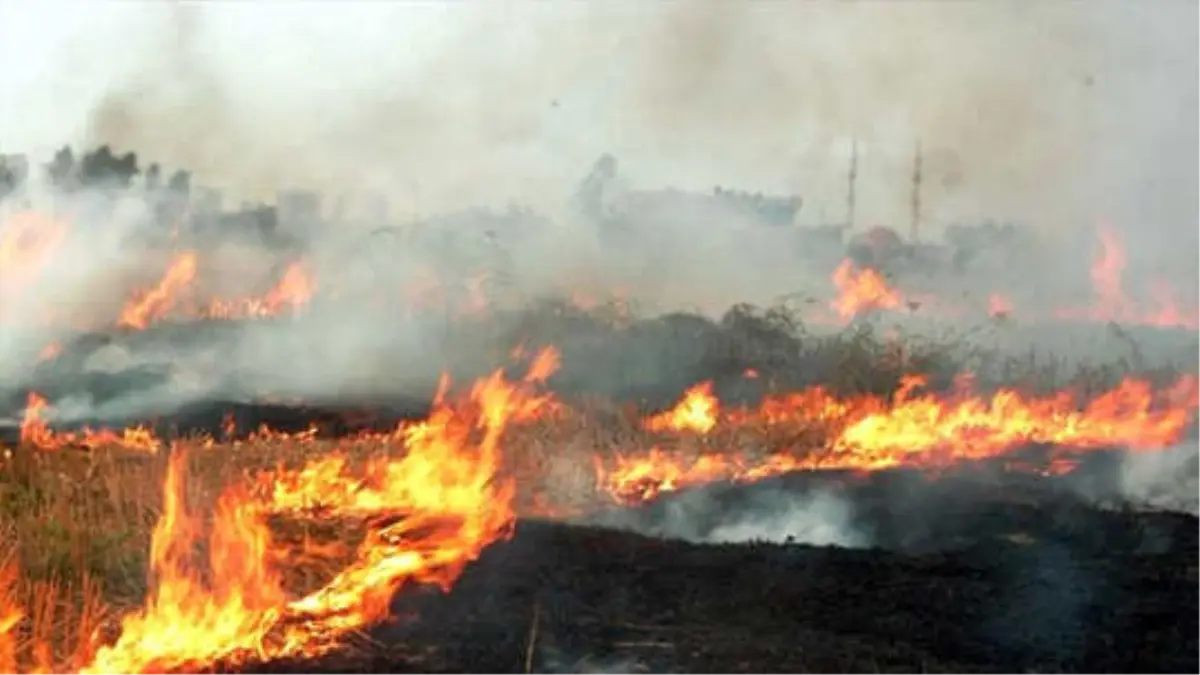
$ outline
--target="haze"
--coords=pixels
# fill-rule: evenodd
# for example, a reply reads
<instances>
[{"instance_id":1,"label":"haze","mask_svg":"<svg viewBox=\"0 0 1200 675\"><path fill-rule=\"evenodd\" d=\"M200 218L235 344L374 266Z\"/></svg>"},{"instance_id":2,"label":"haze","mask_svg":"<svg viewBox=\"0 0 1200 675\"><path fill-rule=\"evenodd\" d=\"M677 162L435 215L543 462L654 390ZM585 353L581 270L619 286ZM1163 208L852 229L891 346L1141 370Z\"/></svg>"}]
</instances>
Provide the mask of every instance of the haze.
<instances>
[{"instance_id":1,"label":"haze","mask_svg":"<svg viewBox=\"0 0 1200 675\"><path fill-rule=\"evenodd\" d=\"M926 210L932 228L959 218L1014 217L1054 233L1091 229L1101 217L1127 230L1134 259L1167 255L1174 270L1194 276L1197 235L1197 3L1189 2L989 2L729 3L725 2L585 3L4 3L0 13L0 148L43 155L62 143L108 143L172 167L193 168L201 181L247 197L268 197L279 187L312 187L332 194L385 189L398 210L422 212L517 201L554 214L600 152L613 152L636 187L709 189L714 185L804 195L806 223L840 219L850 138L860 140L860 222L907 224L909 169L918 138L926 149Z\"/></svg>"}]
</instances>

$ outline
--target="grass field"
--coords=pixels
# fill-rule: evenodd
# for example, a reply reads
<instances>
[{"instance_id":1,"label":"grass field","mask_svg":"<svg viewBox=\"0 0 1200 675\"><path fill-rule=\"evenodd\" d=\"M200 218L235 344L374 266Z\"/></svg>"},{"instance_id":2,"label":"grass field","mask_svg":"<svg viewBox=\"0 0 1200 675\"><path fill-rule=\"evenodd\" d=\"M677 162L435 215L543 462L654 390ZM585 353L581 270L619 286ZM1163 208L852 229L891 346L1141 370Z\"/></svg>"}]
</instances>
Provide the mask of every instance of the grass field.
<instances>
[{"instance_id":1,"label":"grass field","mask_svg":"<svg viewBox=\"0 0 1200 675\"><path fill-rule=\"evenodd\" d=\"M72 671L92 664L98 647L116 640L124 614L143 608L152 589L162 589L164 570L152 568L151 557L209 558L209 563L186 567L199 584L219 597L227 574L255 559L271 566L290 597L299 597L331 582L364 549L363 542L392 526L377 519L402 517L396 509L344 510L316 506L260 513L273 538L267 551L241 550L212 532L216 521L230 515L231 494L250 504L310 462L321 462L339 452L358 475L372 476L372 461L400 462L415 441L407 435L371 435L352 440L266 434L238 441L197 438L162 443L156 453L110 445L45 449L27 443L4 451L0 481L0 671ZM975 389L986 394L1002 384L1041 394L1068 387L1087 398L1116 386L1130 372L1130 364L1105 364L1066 371L1054 360L1032 355L1004 356L953 340L895 339L867 329L822 337L800 337L785 316L741 312L716 323L676 317L613 330L610 318L558 314L533 326L526 319L519 337L526 344L555 344L562 352L562 369L550 383L564 401L522 418L522 409L536 394L509 400L503 439L496 438L498 459L472 497L497 500L498 522L487 521L488 537L504 539L514 518L572 518L615 505L602 478L621 457L642 456L652 448L676 460L725 455L737 468L693 474L695 484L740 477L752 481L784 472L784 467L757 475L744 470L785 449L822 448L848 424L846 415L770 415L762 409L739 420L727 419L704 433L647 427L648 411L610 396L587 396L585 382L600 360L647 351L634 343L653 343L658 350L704 343L699 356L678 370L688 373L644 398L655 408L679 398L683 387L708 378L721 401L754 401L764 393L795 391L819 382L835 397L870 396L886 409L907 374L922 373L937 396L949 392L964 369L976 373ZM488 452L487 403L459 406L448 436L477 454ZM185 512L197 516L196 522L171 524L176 532L191 526L201 533L176 552L162 537L163 525ZM1167 387L1178 371L1194 365L1143 369L1148 382ZM648 497L689 483L681 479L664 488L661 480L648 491L625 493ZM200 661L151 661L151 666L197 668ZM470 528L454 524L446 528L455 538ZM435 580L448 586L462 569ZM222 550L246 559L221 562ZM466 563L479 553L474 548L460 556ZM507 505L503 485L515 486ZM402 511L424 502L413 496ZM169 503L182 496L185 510ZM252 654L234 660L253 662Z\"/></svg>"}]
</instances>

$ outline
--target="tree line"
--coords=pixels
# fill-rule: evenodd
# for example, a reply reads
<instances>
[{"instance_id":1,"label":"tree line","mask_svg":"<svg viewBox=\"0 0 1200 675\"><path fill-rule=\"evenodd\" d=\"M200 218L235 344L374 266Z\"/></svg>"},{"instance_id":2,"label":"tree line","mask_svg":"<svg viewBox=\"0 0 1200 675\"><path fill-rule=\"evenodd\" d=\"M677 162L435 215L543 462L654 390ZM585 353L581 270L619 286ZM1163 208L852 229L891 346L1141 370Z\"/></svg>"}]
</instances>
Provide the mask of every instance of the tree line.
<instances>
[{"instance_id":1,"label":"tree line","mask_svg":"<svg viewBox=\"0 0 1200 675\"><path fill-rule=\"evenodd\" d=\"M59 191L68 194L76 192L94 190L109 191L126 190L140 186L149 193L167 192L185 196L191 192L191 172L179 169L166 176L160 164L152 163L143 169L135 152L119 154L106 144L80 154L68 145L59 149L48 163L41 167L45 181ZM0 201L16 193L27 180L26 167L4 158L0 158Z\"/></svg>"}]
</instances>

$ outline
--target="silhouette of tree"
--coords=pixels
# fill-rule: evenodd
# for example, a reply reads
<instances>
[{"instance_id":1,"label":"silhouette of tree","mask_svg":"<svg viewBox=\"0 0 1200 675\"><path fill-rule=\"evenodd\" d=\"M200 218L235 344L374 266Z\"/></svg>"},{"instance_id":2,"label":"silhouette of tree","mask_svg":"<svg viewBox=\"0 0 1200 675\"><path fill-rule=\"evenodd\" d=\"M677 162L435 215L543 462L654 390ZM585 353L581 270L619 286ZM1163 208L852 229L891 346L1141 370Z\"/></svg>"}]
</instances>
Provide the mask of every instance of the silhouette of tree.
<instances>
[{"instance_id":1,"label":"silhouette of tree","mask_svg":"<svg viewBox=\"0 0 1200 675\"><path fill-rule=\"evenodd\" d=\"M85 154L80 161L80 184L86 186L104 188L129 188L133 179L139 172L136 153L130 152L117 157L108 145L103 145L93 151Z\"/></svg>"},{"instance_id":2,"label":"silhouette of tree","mask_svg":"<svg viewBox=\"0 0 1200 675\"><path fill-rule=\"evenodd\" d=\"M0 161L0 203L16 191L17 185L17 178L14 172L2 161Z\"/></svg>"},{"instance_id":3,"label":"silhouette of tree","mask_svg":"<svg viewBox=\"0 0 1200 675\"><path fill-rule=\"evenodd\" d=\"M191 179L191 173L184 170L176 170L168 180L167 189L184 197L190 195Z\"/></svg>"},{"instance_id":4,"label":"silhouette of tree","mask_svg":"<svg viewBox=\"0 0 1200 675\"><path fill-rule=\"evenodd\" d=\"M152 163L146 170L143 177L144 181L144 188L147 193L156 193L162 186L162 172L159 163Z\"/></svg>"},{"instance_id":5,"label":"silhouette of tree","mask_svg":"<svg viewBox=\"0 0 1200 675\"><path fill-rule=\"evenodd\" d=\"M52 185L63 190L68 190L74 188L77 172L77 165L74 153L69 145L61 148L57 151L51 161L46 167L47 178Z\"/></svg>"}]
</instances>

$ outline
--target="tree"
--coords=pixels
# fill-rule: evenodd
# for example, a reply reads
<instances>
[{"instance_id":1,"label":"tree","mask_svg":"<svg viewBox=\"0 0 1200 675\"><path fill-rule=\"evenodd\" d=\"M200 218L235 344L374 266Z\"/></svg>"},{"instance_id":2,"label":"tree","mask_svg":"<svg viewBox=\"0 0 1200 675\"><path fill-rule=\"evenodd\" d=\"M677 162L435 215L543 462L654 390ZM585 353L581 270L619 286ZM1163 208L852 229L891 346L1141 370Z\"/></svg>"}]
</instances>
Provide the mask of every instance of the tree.
<instances>
[{"instance_id":1,"label":"tree","mask_svg":"<svg viewBox=\"0 0 1200 675\"><path fill-rule=\"evenodd\" d=\"M93 151L85 154L80 162L80 183L86 186L104 188L129 188L133 179L139 172L136 153L129 152L118 157L108 145L103 145Z\"/></svg>"},{"instance_id":2,"label":"tree","mask_svg":"<svg viewBox=\"0 0 1200 675\"><path fill-rule=\"evenodd\" d=\"M17 179L14 172L8 168L7 164L0 158L0 203L13 193L17 187Z\"/></svg>"},{"instance_id":3,"label":"tree","mask_svg":"<svg viewBox=\"0 0 1200 675\"><path fill-rule=\"evenodd\" d=\"M156 163L152 163L144 173L144 188L147 193L155 193L161 188L162 178L162 174L160 165Z\"/></svg>"},{"instance_id":4,"label":"tree","mask_svg":"<svg viewBox=\"0 0 1200 675\"><path fill-rule=\"evenodd\" d=\"M78 169L73 151L69 145L61 148L56 152L52 160L46 167L47 177L51 184L60 189L66 190L74 188Z\"/></svg>"},{"instance_id":5,"label":"tree","mask_svg":"<svg viewBox=\"0 0 1200 675\"><path fill-rule=\"evenodd\" d=\"M167 189L184 197L190 195L191 177L190 172L182 170L176 170L168 180Z\"/></svg>"}]
</instances>

